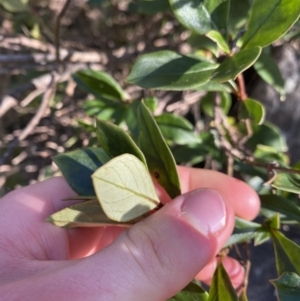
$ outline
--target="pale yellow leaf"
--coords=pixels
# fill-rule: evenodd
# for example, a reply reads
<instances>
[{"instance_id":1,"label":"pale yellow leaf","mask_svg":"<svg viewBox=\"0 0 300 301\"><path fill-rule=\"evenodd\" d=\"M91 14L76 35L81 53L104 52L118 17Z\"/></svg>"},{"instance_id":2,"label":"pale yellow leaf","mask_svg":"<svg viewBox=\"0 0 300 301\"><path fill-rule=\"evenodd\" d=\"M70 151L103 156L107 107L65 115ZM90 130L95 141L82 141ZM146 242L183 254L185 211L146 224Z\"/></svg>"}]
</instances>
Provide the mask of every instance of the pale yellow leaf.
<instances>
[{"instance_id":1,"label":"pale yellow leaf","mask_svg":"<svg viewBox=\"0 0 300 301\"><path fill-rule=\"evenodd\" d=\"M124 154L114 158L94 172L92 176L94 188L98 199L103 210L110 219L120 222L126 222L137 218L156 208L160 203L155 190L152 180L146 167L138 158L130 154Z\"/></svg>"}]
</instances>

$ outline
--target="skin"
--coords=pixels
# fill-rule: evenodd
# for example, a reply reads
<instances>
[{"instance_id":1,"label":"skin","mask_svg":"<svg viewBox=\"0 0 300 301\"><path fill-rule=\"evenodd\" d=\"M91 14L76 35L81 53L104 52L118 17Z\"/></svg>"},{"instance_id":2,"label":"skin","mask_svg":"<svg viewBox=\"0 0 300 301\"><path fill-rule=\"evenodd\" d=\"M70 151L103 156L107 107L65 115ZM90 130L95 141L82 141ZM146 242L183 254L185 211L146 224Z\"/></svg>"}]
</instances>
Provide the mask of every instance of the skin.
<instances>
[{"instance_id":1,"label":"skin","mask_svg":"<svg viewBox=\"0 0 300 301\"><path fill-rule=\"evenodd\" d=\"M259 199L255 192L243 182L214 171L178 167L183 194L150 216L126 230L117 227L62 229L44 222L46 217L70 204L60 200L77 195L62 178L55 178L13 191L0 200L0 295L3 300L41 300L90 301L109 300L138 301L142 300L157 301L166 300L180 290L196 276L209 283L216 265L216 255L230 235L234 224L234 215L250 220L256 216L259 210ZM210 211L206 214L200 205L205 203L206 188L216 191L223 199L224 209L224 221L218 229L205 235L193 215L186 214L185 209L191 202L191 195L194 199L199 196L199 210L195 210L195 214L204 214L208 224L210 220ZM223 263L235 287L241 284L244 274L243 268L233 259L227 257Z\"/></svg>"}]
</instances>

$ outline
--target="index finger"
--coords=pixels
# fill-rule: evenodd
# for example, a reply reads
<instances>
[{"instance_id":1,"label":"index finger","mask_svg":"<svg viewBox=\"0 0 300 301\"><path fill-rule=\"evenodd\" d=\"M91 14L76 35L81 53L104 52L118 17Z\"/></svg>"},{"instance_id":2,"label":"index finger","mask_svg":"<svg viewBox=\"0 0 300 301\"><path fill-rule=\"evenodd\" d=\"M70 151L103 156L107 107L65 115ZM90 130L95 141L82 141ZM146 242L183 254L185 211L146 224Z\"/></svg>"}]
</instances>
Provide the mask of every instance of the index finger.
<instances>
[{"instance_id":1,"label":"index finger","mask_svg":"<svg viewBox=\"0 0 300 301\"><path fill-rule=\"evenodd\" d=\"M230 203L235 212L236 215L247 220L253 220L257 215L260 208L260 201L256 192L249 186L245 182L216 171L178 166L178 171L181 183L183 193L200 188L210 188L219 192L223 197L225 201Z\"/></svg>"}]
</instances>

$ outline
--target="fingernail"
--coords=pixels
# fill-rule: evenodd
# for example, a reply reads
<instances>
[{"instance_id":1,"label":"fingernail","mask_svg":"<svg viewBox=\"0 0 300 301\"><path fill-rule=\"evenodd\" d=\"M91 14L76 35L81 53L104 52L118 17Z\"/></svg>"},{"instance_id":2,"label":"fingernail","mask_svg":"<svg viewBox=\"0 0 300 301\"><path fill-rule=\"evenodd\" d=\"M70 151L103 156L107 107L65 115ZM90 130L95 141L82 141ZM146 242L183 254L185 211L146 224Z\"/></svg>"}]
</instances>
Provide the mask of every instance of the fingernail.
<instances>
[{"instance_id":1,"label":"fingernail","mask_svg":"<svg viewBox=\"0 0 300 301\"><path fill-rule=\"evenodd\" d=\"M191 225L204 235L207 236L211 234L215 233L221 230L225 226L226 220L226 209L225 204L221 196L216 191L209 189L199 189L186 194L182 196L184 199L181 209L183 215Z\"/></svg>"}]
</instances>

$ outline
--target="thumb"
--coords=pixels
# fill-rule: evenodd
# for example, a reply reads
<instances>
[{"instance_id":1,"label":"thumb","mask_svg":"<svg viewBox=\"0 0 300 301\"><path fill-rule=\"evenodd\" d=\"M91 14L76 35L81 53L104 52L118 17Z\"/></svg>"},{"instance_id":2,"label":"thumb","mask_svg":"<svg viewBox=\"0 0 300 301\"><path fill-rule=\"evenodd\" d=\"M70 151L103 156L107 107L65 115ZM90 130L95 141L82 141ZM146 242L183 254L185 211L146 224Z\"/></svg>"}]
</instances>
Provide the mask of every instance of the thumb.
<instances>
[{"instance_id":1,"label":"thumb","mask_svg":"<svg viewBox=\"0 0 300 301\"><path fill-rule=\"evenodd\" d=\"M94 279L94 290L97 286L98 294L102 295L104 300L143 301L147 300L151 301L166 300L175 294L188 284L195 276L216 254L230 235L234 224L234 216L232 210L216 191L208 189L199 189L180 196L167 204L159 211L123 232L112 244L98 253L86 259L84 263L85 269L89 271L94 271L94 275L90 275L90 281Z\"/></svg>"},{"instance_id":2,"label":"thumb","mask_svg":"<svg viewBox=\"0 0 300 301\"><path fill-rule=\"evenodd\" d=\"M16 298L13 297L9 300L19 300L18 297L25 296L23 300L54 300L77 301L83 300L90 301L114 301L118 300L127 301L163 301L173 296L190 282L201 269L212 259L229 236L234 224L233 211L217 192L209 189L199 189L179 196L152 215L123 232L115 241L101 251L83 259L57 262L57 269L21 281L16 285L10 284L2 289L2 293L14 294Z\"/></svg>"}]
</instances>

